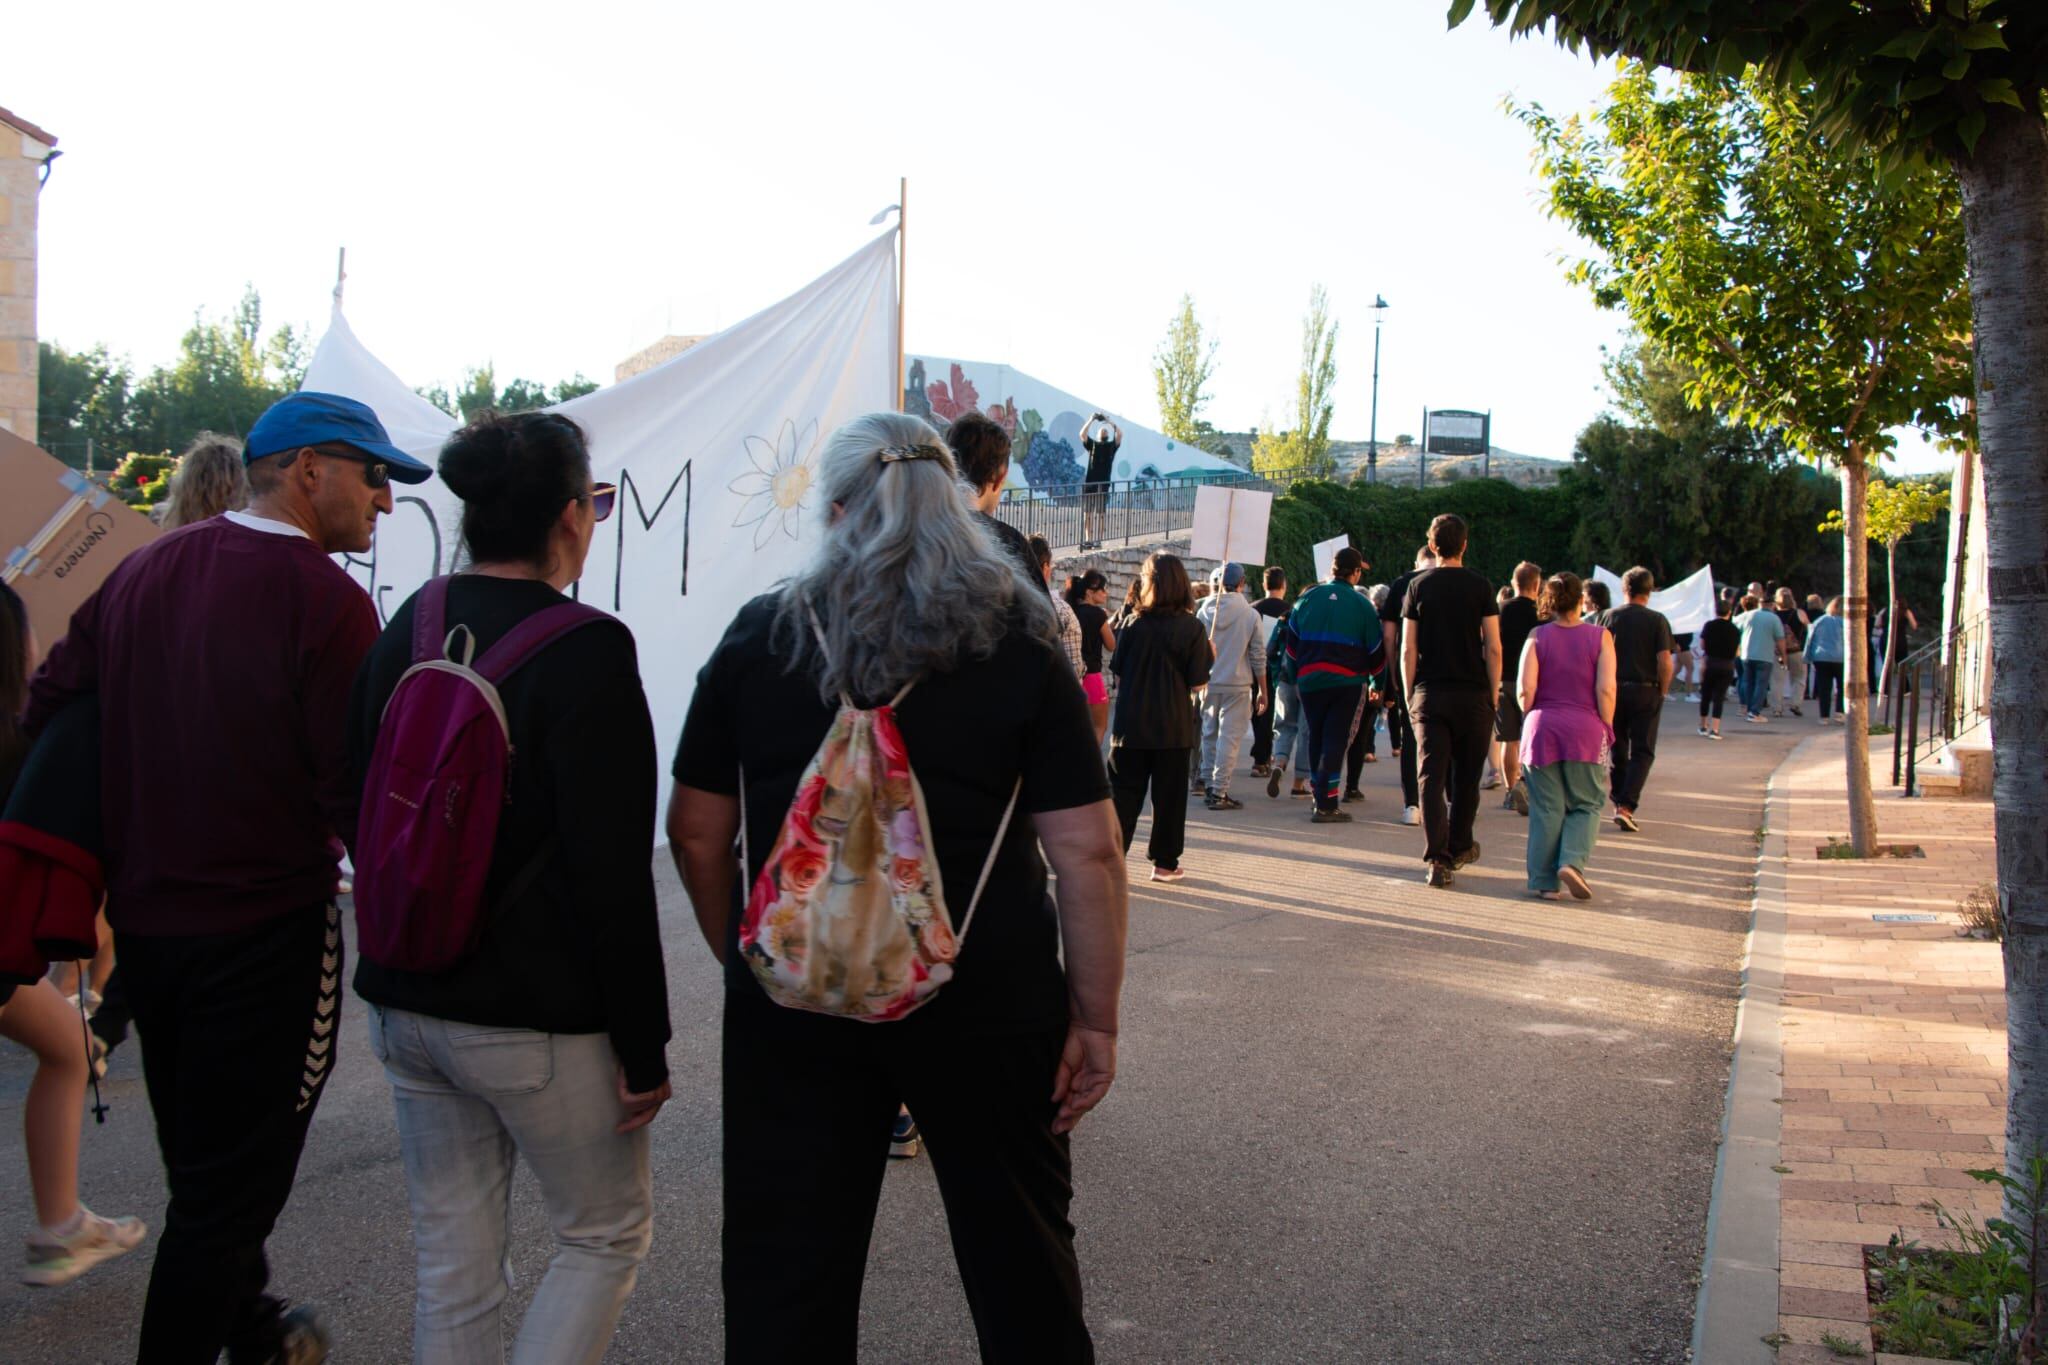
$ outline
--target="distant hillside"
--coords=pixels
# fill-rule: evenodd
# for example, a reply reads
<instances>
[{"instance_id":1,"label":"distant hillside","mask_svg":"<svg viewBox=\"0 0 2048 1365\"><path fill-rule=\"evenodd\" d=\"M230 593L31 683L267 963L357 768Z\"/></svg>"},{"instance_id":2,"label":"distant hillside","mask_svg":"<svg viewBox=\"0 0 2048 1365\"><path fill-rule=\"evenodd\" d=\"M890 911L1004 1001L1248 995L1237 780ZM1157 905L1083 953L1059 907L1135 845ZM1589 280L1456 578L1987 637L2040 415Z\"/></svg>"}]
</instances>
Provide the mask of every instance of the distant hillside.
<instances>
[{"instance_id":1,"label":"distant hillside","mask_svg":"<svg viewBox=\"0 0 2048 1365\"><path fill-rule=\"evenodd\" d=\"M1570 461L1531 456L1495 447L1490 460L1491 475L1525 487L1541 487L1555 484L1561 471L1570 466ZM1437 484L1481 477L1488 463L1483 457L1430 456L1424 472L1428 483ZM1381 441L1377 468L1379 481L1415 483L1417 476L1417 455L1414 446L1399 451L1390 441ZM1367 441L1332 440L1342 479L1361 476L1366 464ZM1233 450L1232 461L1247 464L1252 442L1251 433L1224 433L1224 438Z\"/></svg>"}]
</instances>

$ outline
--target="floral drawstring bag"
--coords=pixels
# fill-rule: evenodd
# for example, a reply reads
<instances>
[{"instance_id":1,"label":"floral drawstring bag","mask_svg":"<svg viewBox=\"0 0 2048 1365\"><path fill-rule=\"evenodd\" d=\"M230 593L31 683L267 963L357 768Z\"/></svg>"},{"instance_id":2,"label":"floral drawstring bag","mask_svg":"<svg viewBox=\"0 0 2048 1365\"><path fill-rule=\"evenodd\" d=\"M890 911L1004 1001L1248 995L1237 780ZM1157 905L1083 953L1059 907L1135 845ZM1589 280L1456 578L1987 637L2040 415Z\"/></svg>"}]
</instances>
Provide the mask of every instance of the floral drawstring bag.
<instances>
[{"instance_id":1,"label":"floral drawstring bag","mask_svg":"<svg viewBox=\"0 0 2048 1365\"><path fill-rule=\"evenodd\" d=\"M845 696L821 747L806 768L774 845L752 887L739 928L739 950L771 1000L788 1007L874 1022L898 1020L930 1000L949 979L1016 807L1022 781L1014 790L957 932L947 909L923 794L913 770L894 714L916 680L883 706L862 710ZM742 773L742 874L750 863L745 847L744 780Z\"/></svg>"}]
</instances>

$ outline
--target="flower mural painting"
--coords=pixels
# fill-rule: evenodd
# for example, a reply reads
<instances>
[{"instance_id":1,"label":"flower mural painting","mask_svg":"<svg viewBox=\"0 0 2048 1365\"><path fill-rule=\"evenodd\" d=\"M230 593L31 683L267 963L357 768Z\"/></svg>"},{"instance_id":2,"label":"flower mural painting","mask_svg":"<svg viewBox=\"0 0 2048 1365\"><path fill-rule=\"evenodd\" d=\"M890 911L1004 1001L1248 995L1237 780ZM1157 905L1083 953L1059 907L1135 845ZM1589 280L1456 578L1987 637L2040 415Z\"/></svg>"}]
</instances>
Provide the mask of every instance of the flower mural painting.
<instances>
[{"instance_id":1,"label":"flower mural painting","mask_svg":"<svg viewBox=\"0 0 2048 1365\"><path fill-rule=\"evenodd\" d=\"M960 364L956 362L950 367L950 382L936 381L929 384L926 391L931 411L939 421L949 423L969 411L977 410L979 401L978 389L966 376Z\"/></svg>"},{"instance_id":2,"label":"flower mural painting","mask_svg":"<svg viewBox=\"0 0 2048 1365\"><path fill-rule=\"evenodd\" d=\"M744 442L751 467L729 483L729 490L743 499L734 527L754 526L754 549L761 549L779 532L796 541L802 517L814 476L812 461L818 447L818 422L814 419L799 431L793 420L786 420L775 442L750 434Z\"/></svg>"}]
</instances>

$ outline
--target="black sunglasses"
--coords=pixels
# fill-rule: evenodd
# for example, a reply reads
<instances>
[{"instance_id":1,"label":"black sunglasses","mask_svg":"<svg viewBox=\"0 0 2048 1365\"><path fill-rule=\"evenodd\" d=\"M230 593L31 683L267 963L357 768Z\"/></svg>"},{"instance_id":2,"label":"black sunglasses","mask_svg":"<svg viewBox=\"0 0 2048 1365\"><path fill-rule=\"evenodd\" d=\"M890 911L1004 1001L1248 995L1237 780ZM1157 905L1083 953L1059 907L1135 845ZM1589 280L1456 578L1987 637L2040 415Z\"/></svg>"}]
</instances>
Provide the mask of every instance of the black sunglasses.
<instances>
[{"instance_id":1,"label":"black sunglasses","mask_svg":"<svg viewBox=\"0 0 2048 1365\"><path fill-rule=\"evenodd\" d=\"M326 448L317 446L311 448L317 453L329 457L349 460L362 466L364 480L367 487L374 491L386 489L391 482L388 462L376 460L353 448Z\"/></svg>"},{"instance_id":2,"label":"black sunglasses","mask_svg":"<svg viewBox=\"0 0 2048 1365\"><path fill-rule=\"evenodd\" d=\"M598 483L593 485L590 496L595 521L602 522L608 519L613 512L618 491L616 485L608 483Z\"/></svg>"}]
</instances>

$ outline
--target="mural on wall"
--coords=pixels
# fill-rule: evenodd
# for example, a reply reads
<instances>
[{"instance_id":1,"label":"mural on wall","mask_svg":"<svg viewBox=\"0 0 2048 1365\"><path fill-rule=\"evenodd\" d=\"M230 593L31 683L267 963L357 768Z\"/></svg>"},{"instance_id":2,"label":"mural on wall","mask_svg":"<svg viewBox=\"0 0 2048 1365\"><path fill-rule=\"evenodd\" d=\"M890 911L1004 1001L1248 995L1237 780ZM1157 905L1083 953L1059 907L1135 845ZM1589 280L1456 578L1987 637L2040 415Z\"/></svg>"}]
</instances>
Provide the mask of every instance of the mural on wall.
<instances>
[{"instance_id":1,"label":"mural on wall","mask_svg":"<svg viewBox=\"0 0 2048 1365\"><path fill-rule=\"evenodd\" d=\"M1082 425L1098 407L1006 365L917 356L910 358L904 394L905 410L943 427L967 411L982 411L1011 434L1013 445L1010 485L1043 489L1080 483L1085 476L1085 457L1081 442ZM1116 481L1239 471L1239 467L1106 409L1102 408L1124 434L1112 475Z\"/></svg>"}]
</instances>

